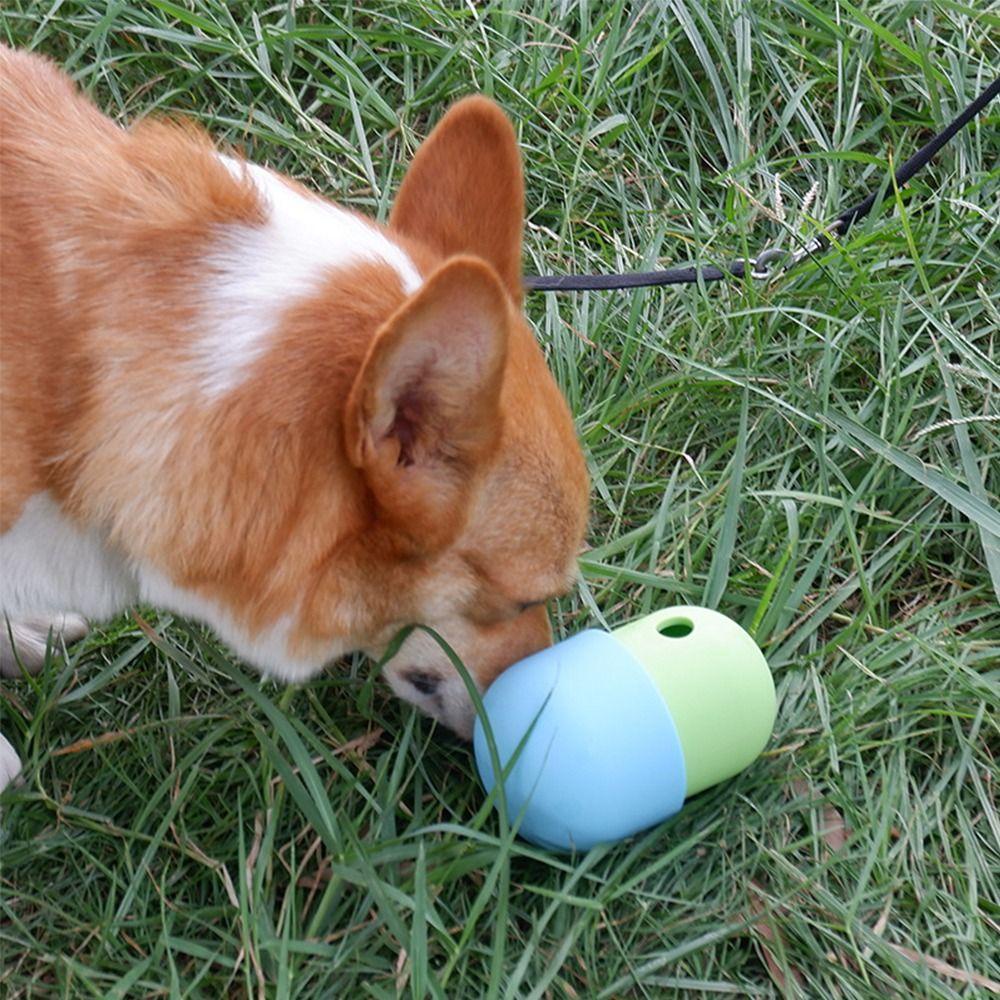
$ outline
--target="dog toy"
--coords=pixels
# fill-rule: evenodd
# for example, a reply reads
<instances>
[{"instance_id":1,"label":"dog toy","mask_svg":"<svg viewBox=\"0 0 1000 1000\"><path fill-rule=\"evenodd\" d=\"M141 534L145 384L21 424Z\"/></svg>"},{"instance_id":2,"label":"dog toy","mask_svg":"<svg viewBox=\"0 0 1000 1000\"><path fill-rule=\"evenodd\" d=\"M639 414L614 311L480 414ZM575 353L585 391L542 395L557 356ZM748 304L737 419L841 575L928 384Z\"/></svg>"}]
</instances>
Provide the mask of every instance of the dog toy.
<instances>
[{"instance_id":1,"label":"dog toy","mask_svg":"<svg viewBox=\"0 0 1000 1000\"><path fill-rule=\"evenodd\" d=\"M608 633L589 629L512 665L486 690L483 701L503 773L507 815L523 837L549 849L580 850L630 836L677 813L687 797L738 773L757 757L770 737L776 711L774 684L766 660L750 635L728 617L703 607L678 607L655 612ZM478 769L487 791L493 790L495 775L482 718L476 718L473 745Z\"/></svg>"}]
</instances>

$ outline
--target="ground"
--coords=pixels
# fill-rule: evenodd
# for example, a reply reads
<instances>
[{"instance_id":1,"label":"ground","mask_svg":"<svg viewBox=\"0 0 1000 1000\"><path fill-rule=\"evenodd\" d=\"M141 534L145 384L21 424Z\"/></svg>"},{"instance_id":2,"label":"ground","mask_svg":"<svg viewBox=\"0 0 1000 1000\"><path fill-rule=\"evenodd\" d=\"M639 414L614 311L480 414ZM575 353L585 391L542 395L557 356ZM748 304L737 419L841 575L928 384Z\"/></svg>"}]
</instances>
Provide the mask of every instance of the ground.
<instances>
[{"instance_id":1,"label":"ground","mask_svg":"<svg viewBox=\"0 0 1000 1000\"><path fill-rule=\"evenodd\" d=\"M593 477L593 518L578 591L552 612L560 635L681 601L714 605L752 631L773 668L780 705L772 744L748 771L692 800L677 818L633 841L577 857L552 856L512 839L482 798L468 749L390 698L360 657L297 690L262 685L200 629L145 608L101 628L35 679L2 683L0 723L25 758L25 785L3 795L0 852L0 993L6 996L869 997L972 997L1000 991L997 772L1000 659L1000 396L997 228L998 103L901 192L886 181L897 165L987 85L1000 62L997 13L971 0L818 4L786 2L439 4L226 4L218 2L8 3L0 36L55 56L117 120L162 110L189 114L251 155L383 218L410 154L451 100L474 90L493 95L515 119L525 151L529 210L525 258L528 271L603 271L745 257L776 243L789 247L881 185L886 203L820 261L769 282L529 298L528 310L574 412Z\"/></svg>"}]
</instances>

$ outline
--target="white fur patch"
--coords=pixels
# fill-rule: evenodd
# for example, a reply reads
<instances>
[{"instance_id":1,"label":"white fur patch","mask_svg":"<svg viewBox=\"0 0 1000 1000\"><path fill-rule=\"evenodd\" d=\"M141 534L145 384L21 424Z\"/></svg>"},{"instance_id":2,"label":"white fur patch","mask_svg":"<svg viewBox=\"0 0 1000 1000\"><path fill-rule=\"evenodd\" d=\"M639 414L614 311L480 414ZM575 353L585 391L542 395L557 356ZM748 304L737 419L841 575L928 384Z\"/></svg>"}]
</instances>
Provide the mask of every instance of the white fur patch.
<instances>
[{"instance_id":1,"label":"white fur patch","mask_svg":"<svg viewBox=\"0 0 1000 1000\"><path fill-rule=\"evenodd\" d=\"M212 256L206 263L211 275L207 290L206 329L195 345L195 363L203 393L215 399L237 386L249 366L265 352L269 339L284 312L297 301L315 293L323 273L364 261L381 261L396 271L407 294L417 291L423 281L408 255L374 226L357 215L318 198L306 197L266 168L225 157L220 158L234 175L243 178L245 169L268 208L268 218L263 226L235 225L226 227Z\"/></svg>"},{"instance_id":2,"label":"white fur patch","mask_svg":"<svg viewBox=\"0 0 1000 1000\"><path fill-rule=\"evenodd\" d=\"M43 668L49 648L57 655L63 643L69 645L85 636L89 630L88 622L80 615L72 613L55 614L51 612L43 615L17 615L0 619L0 676L19 677L24 669L32 674Z\"/></svg>"},{"instance_id":3,"label":"white fur patch","mask_svg":"<svg viewBox=\"0 0 1000 1000\"><path fill-rule=\"evenodd\" d=\"M172 583L166 576L147 566L131 564L96 531L75 526L46 492L30 497L16 523L0 539L0 621L6 631L5 615L10 617L20 655L27 657L29 667L37 666L42 660L50 627L58 632L66 628L69 642L86 632L85 623L71 612L96 620L107 619L140 599L208 624L238 654L267 675L286 681L302 681L317 673L326 662L349 651L347 645L321 649L311 658L291 656L287 648L294 621L290 614L258 633L250 633L223 607ZM7 653L10 641L5 636L0 652Z\"/></svg>"},{"instance_id":4,"label":"white fur patch","mask_svg":"<svg viewBox=\"0 0 1000 1000\"><path fill-rule=\"evenodd\" d=\"M0 537L0 611L12 618L28 615L59 615L69 610L94 619L111 617L137 597L137 583L123 556L110 547L98 532L78 526L64 514L48 493L39 493L29 499L16 523Z\"/></svg>"},{"instance_id":5,"label":"white fur patch","mask_svg":"<svg viewBox=\"0 0 1000 1000\"><path fill-rule=\"evenodd\" d=\"M254 634L238 623L230 613L216 603L197 594L177 586L165 576L152 568L140 567L139 572L142 599L150 603L209 625L232 650L264 674L288 682L299 682L315 675L330 660L348 651L348 646L330 648L318 652L315 658L295 657L289 654L288 645L295 618L290 613L283 616L270 626Z\"/></svg>"},{"instance_id":6,"label":"white fur patch","mask_svg":"<svg viewBox=\"0 0 1000 1000\"><path fill-rule=\"evenodd\" d=\"M15 750L0 732L0 792L19 775L21 768L21 762Z\"/></svg>"}]
</instances>

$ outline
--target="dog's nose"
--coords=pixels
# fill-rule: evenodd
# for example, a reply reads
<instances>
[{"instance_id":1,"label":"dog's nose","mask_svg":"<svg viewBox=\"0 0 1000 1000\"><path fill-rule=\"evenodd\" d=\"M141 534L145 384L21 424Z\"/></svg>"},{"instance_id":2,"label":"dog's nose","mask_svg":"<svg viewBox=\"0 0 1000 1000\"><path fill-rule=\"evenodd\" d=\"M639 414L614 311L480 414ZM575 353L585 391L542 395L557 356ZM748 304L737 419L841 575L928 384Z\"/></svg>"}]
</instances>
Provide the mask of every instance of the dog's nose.
<instances>
[{"instance_id":1,"label":"dog's nose","mask_svg":"<svg viewBox=\"0 0 1000 1000\"><path fill-rule=\"evenodd\" d=\"M435 694L440 683L441 678L435 674L422 670L414 669L403 672L403 679L417 691L423 695L430 696Z\"/></svg>"}]
</instances>

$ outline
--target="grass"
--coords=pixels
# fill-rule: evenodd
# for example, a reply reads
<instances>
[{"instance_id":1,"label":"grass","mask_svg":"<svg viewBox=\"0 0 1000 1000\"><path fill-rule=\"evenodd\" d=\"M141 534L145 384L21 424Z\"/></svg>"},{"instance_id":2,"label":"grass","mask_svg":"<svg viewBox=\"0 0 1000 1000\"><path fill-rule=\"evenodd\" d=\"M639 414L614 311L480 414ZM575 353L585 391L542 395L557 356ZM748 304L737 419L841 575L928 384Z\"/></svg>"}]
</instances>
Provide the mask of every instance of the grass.
<instances>
[{"instance_id":1,"label":"grass","mask_svg":"<svg viewBox=\"0 0 1000 1000\"><path fill-rule=\"evenodd\" d=\"M996 104L901 192L886 183L891 169L984 88L1000 63L997 6L960 0L818 4L802 0L666 3L430 3L230 5L219 2L6 2L2 36L57 57L116 119L167 110L193 115L225 140L355 206L384 217L412 150L450 100L473 89L493 94L516 120L525 151L528 189L527 270L605 270L746 256L781 240L787 247L880 185L886 204L823 258L771 283L529 298L528 309L576 416L593 477L593 520L578 591L553 612L562 633L681 601L713 604L751 629L771 662L781 702L773 742L753 768L691 801L677 818L629 842L576 857L551 856L513 839L484 806L468 750L390 698L358 659L297 690L260 684L201 629L150 610L106 625L35 679L3 684L0 720L26 759L27 784L4 795L0 877L0 991L4 996L501 997L978 997L1000 989L997 768L1000 667L1000 311L998 307L998 113Z\"/></svg>"}]
</instances>

